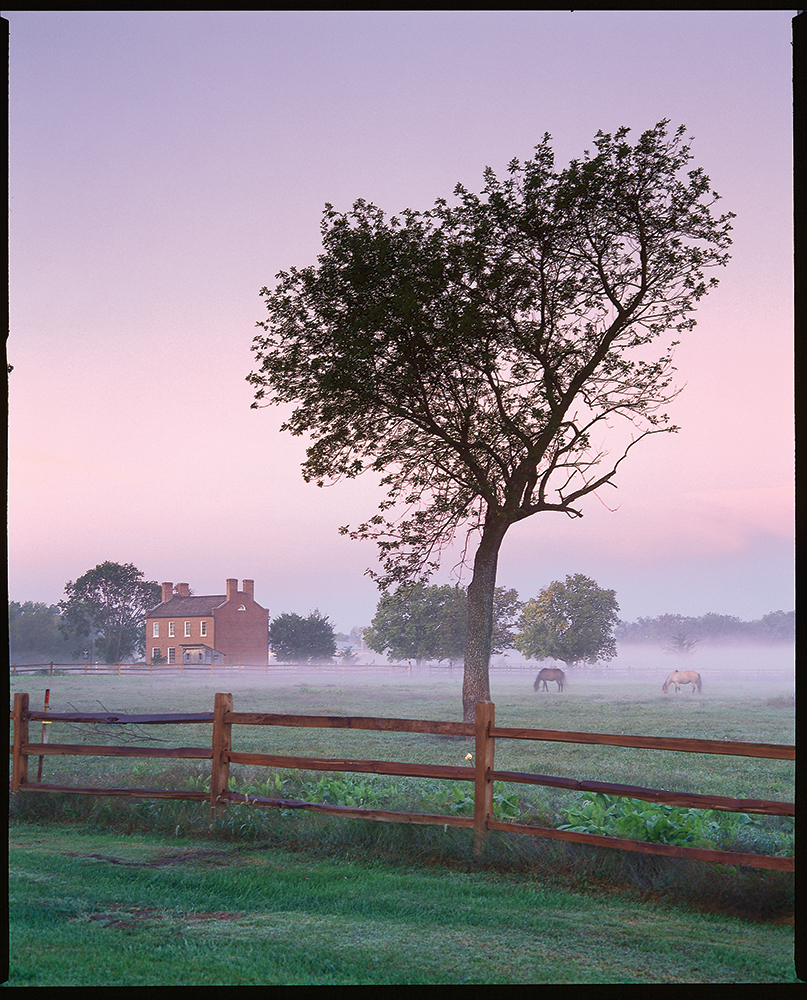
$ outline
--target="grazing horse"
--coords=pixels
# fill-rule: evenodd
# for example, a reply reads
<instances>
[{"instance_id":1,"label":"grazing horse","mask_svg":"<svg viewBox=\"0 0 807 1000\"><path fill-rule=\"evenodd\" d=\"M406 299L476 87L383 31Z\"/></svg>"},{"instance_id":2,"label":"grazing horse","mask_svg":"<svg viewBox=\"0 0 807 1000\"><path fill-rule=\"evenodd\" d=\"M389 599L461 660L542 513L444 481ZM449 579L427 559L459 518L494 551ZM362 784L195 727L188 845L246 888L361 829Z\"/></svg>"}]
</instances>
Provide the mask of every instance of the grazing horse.
<instances>
[{"instance_id":1,"label":"grazing horse","mask_svg":"<svg viewBox=\"0 0 807 1000\"><path fill-rule=\"evenodd\" d=\"M563 670L556 668L542 668L538 674L534 683L534 691L540 690L540 685L543 684L543 688L548 691L547 682L553 680L557 682L559 692L562 692L565 678Z\"/></svg>"},{"instance_id":2,"label":"grazing horse","mask_svg":"<svg viewBox=\"0 0 807 1000\"><path fill-rule=\"evenodd\" d=\"M693 694L697 688L698 693L701 693L702 687L700 674L695 671L683 671L675 670L666 679L662 687L662 692L667 693L670 684L674 684L676 689L676 693L680 693L680 684L692 684Z\"/></svg>"}]
</instances>

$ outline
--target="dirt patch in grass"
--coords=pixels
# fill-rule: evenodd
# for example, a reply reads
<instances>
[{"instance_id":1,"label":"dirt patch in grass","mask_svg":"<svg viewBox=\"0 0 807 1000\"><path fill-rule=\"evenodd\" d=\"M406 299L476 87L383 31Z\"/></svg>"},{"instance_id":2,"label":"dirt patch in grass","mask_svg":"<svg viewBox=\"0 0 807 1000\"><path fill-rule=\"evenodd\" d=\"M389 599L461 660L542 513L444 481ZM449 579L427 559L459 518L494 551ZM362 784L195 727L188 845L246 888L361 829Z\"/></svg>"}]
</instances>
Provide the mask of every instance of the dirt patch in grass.
<instances>
[{"instance_id":1,"label":"dirt patch in grass","mask_svg":"<svg viewBox=\"0 0 807 1000\"><path fill-rule=\"evenodd\" d=\"M233 921L242 919L243 914L225 911L176 914L167 912L158 908L143 906L112 906L108 911L90 914L84 918L108 928L125 930L151 923L163 923L168 920L172 925L196 923L203 921Z\"/></svg>"},{"instance_id":2,"label":"dirt patch in grass","mask_svg":"<svg viewBox=\"0 0 807 1000\"><path fill-rule=\"evenodd\" d=\"M59 852L64 856L102 861L110 864L148 868L159 868L173 865L194 864L200 864L207 867L212 866L225 866L234 863L235 858L232 853L224 852L217 850L195 850L182 852L162 852L153 860L135 860L119 858L114 856L95 853L88 854L79 852Z\"/></svg>"}]
</instances>

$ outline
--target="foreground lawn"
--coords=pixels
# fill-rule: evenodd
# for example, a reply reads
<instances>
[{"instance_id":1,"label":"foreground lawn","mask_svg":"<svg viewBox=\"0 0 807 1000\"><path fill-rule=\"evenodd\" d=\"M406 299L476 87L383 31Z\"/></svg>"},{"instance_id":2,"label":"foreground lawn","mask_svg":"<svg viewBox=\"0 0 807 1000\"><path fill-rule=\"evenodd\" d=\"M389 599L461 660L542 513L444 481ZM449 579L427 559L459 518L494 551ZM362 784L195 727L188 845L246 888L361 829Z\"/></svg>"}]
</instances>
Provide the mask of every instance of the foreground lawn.
<instances>
[{"instance_id":1,"label":"foreground lawn","mask_svg":"<svg viewBox=\"0 0 807 1000\"><path fill-rule=\"evenodd\" d=\"M319 854L207 840L96 833L67 826L13 823L10 831L10 986L296 985L413 984L755 983L796 982L792 927L687 912L659 903L635 903L615 893L605 895L581 885L579 892L553 886L531 872L505 873L468 866L394 864L375 860L348 861Z\"/></svg>"}]
</instances>

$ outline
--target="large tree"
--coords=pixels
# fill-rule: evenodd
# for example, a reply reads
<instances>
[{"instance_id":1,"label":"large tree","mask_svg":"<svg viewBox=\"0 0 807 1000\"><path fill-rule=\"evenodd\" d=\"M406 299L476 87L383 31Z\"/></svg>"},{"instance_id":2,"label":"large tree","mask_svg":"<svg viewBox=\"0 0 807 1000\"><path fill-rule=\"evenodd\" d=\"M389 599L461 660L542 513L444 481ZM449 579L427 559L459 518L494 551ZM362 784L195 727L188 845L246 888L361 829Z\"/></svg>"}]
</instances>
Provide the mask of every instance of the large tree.
<instances>
[{"instance_id":1,"label":"large tree","mask_svg":"<svg viewBox=\"0 0 807 1000\"><path fill-rule=\"evenodd\" d=\"M285 613L272 620L269 626L269 647L275 654L279 662L305 662L321 660L330 660L336 652L335 634L329 619L315 610L305 618L295 613Z\"/></svg>"},{"instance_id":2,"label":"large tree","mask_svg":"<svg viewBox=\"0 0 807 1000\"><path fill-rule=\"evenodd\" d=\"M71 633L81 637L95 636L95 648L107 663L119 662L144 651L145 645L145 624L147 611L159 603L161 595L160 585L154 581L144 581L144 573L131 564L122 564L106 561L65 586L66 599L58 604L62 612L59 628L67 638Z\"/></svg>"},{"instance_id":3,"label":"large tree","mask_svg":"<svg viewBox=\"0 0 807 1000\"><path fill-rule=\"evenodd\" d=\"M514 639L514 647L528 657L540 660L548 658L562 660L569 668L583 662L594 663L600 660L608 661L617 655L614 630L618 622L619 607L614 590L600 588L595 581L580 573L566 576L565 582L555 581L541 591L537 598L527 601L523 607L519 629Z\"/></svg>"},{"instance_id":4,"label":"large tree","mask_svg":"<svg viewBox=\"0 0 807 1000\"><path fill-rule=\"evenodd\" d=\"M387 494L374 517L343 533L377 540L382 570L374 574L381 589L429 578L446 546L458 536L479 533L468 594L468 626L463 689L463 718L472 718L474 701L489 699L489 662L498 553L510 526L541 511L582 517L581 499L609 484L629 450L646 435L675 430L662 408L674 397L672 353L678 335L694 326L693 307L717 280L706 272L727 263L731 214L713 215L717 195L703 169L693 167L683 125L670 135L664 120L630 144L628 128L595 135L594 149L558 172L547 134L527 162L511 161L505 181L486 168L481 196L458 184L452 204L442 198L428 211L407 210L388 220L378 207L359 199L348 213L326 206L322 223L323 252L313 266L278 273L276 287L261 289L268 313L253 344L257 368L246 377L256 390L253 405L296 403L281 429L310 438L302 475L320 485L370 470L379 473Z\"/></svg>"}]
</instances>

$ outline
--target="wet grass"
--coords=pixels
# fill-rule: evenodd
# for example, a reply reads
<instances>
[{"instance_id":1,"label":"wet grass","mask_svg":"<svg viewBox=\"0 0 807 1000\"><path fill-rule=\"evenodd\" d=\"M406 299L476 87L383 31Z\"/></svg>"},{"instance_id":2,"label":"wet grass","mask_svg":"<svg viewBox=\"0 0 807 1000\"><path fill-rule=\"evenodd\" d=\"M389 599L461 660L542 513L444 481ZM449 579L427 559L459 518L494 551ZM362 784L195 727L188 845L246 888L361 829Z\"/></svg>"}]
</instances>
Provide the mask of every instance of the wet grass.
<instances>
[{"instance_id":1,"label":"wet grass","mask_svg":"<svg viewBox=\"0 0 807 1000\"><path fill-rule=\"evenodd\" d=\"M461 671L445 672L434 678L398 674L317 675L295 680L231 675L210 680L204 675L177 677L12 677L13 690L28 690L33 708L41 705L45 686L51 689L50 703L53 711L181 712L212 711L215 690L232 690L235 709L311 715L382 715L391 717L460 720ZM795 709L790 681L731 685L713 682L703 695L663 695L656 677L614 683L574 674L563 694L532 692L531 673L491 674L497 725L550 729L793 744L795 736ZM794 763L783 761L612 747L499 739L496 746L496 768L725 796L794 800ZM235 750L306 756L408 761L423 763L463 765L474 741L417 734L381 733L357 730L235 727L232 738ZM140 746L210 746L210 725L115 727L52 724L49 742L128 742ZM131 786L143 785L143 769L154 772L150 762L111 758L48 758L44 761L43 780L59 783ZM249 774L233 767L234 776L246 780ZM39 738L35 723L31 738Z\"/></svg>"},{"instance_id":2,"label":"wet grass","mask_svg":"<svg viewBox=\"0 0 807 1000\"><path fill-rule=\"evenodd\" d=\"M316 845L300 838L293 849L271 842L247 843L207 838L93 832L81 827L14 823L10 833L10 986L517 984L795 982L792 927L785 924L758 924L723 915L695 913L670 904L663 895L638 901L587 873L557 864L554 879L543 870L506 871L494 863L473 863L469 845L447 830L453 846L442 858L423 857L424 838L397 845L395 861L381 856L376 849L385 836L377 824L352 823L369 838L364 845L354 842L352 853L329 842L322 823ZM390 828L396 837L412 838L412 828ZM427 831L435 850L442 829Z\"/></svg>"},{"instance_id":3,"label":"wet grass","mask_svg":"<svg viewBox=\"0 0 807 1000\"><path fill-rule=\"evenodd\" d=\"M12 802L12 837L36 829L35 840L52 847L34 854L21 883L32 881L27 915L17 926L16 985L106 985L100 970L111 968L109 984L217 983L564 982L787 981L793 970L775 944L769 959L712 934L710 919L741 918L737 940L750 941L761 921L787 941L793 912L793 876L584 847L509 835L491 838L482 867L472 857L468 831L359 821L231 806L211 829L207 808L193 803L26 794ZM147 852L156 833L154 851L225 850L230 870L273 854L306 862L399 870L402 893L417 873L476 879L525 879L530 892L561 892L578 900L568 923L556 914L549 929L516 912L510 925L496 930L487 952L473 926L446 920L445 934L423 943L424 924L391 920L388 934L379 916L366 925L360 913L339 915L352 923L357 948L339 951L325 932L331 912L296 908L287 933L272 904L257 912L242 904L254 892L245 881L200 909L183 876L172 902L140 885L152 868L121 864L117 849L91 849L97 836ZM235 708L270 712L460 720L461 670L430 678L391 673L340 678L328 675L273 681L258 677L12 677L12 690L29 691L32 707L40 707L47 686L53 711L170 712L211 711L216 690L233 691ZM582 674L573 676L564 693L533 694L531 673L491 674L497 725L777 743L794 743L792 681L732 685L710 682L703 695L662 695L655 677L612 683ZM738 797L794 800L794 764L788 762L568 744L497 740L497 768ZM465 765L472 740L345 730L239 727L234 730L235 749L306 756L341 757ZM204 761L46 757L43 781L100 787L204 788L209 765ZM141 888L116 902L113 893L99 895L106 909L85 910L41 888L54 862L43 859L63 837L78 839L82 877L104 863L112 874L128 872ZM139 746L210 746L211 727L94 727L53 723L49 742L128 743ZM386 807L432 812L440 782L355 774ZM561 822L577 793L513 784L502 791L519 793L520 820L553 827ZM717 963L672 942L651 962L649 943L653 934L667 942L665 906L706 921L699 932ZM584 932L571 950L558 944L561 931L577 920L581 930L612 926L602 950L588 957ZM776 854L781 819L762 817L768 833L734 849ZM321 780L324 772L273 772L292 797ZM81 935L105 949L130 943L131 966L101 963ZM231 777L236 790L268 780L267 769L232 766ZM37 953L40 902L62 937ZM625 907L637 907L628 926L646 926L646 934L616 942ZM410 967L389 949L397 934L418 945ZM518 946L510 928L523 926L547 942ZM588 915L588 898L610 903L614 912ZM71 980L56 980L59 962L72 956ZM205 981L190 977L208 947ZM152 970L144 965L150 947L156 956ZM360 895L372 893L357 874ZM694 934L696 925L680 926L676 932ZM376 942L370 951L359 946L364 938ZM484 957L512 953L506 961ZM204 864L185 858L193 871ZM533 909L546 902L533 894ZM24 980L35 965L36 981ZM559 963L547 958L558 947ZM16 889L23 903L28 889Z\"/></svg>"}]
</instances>

